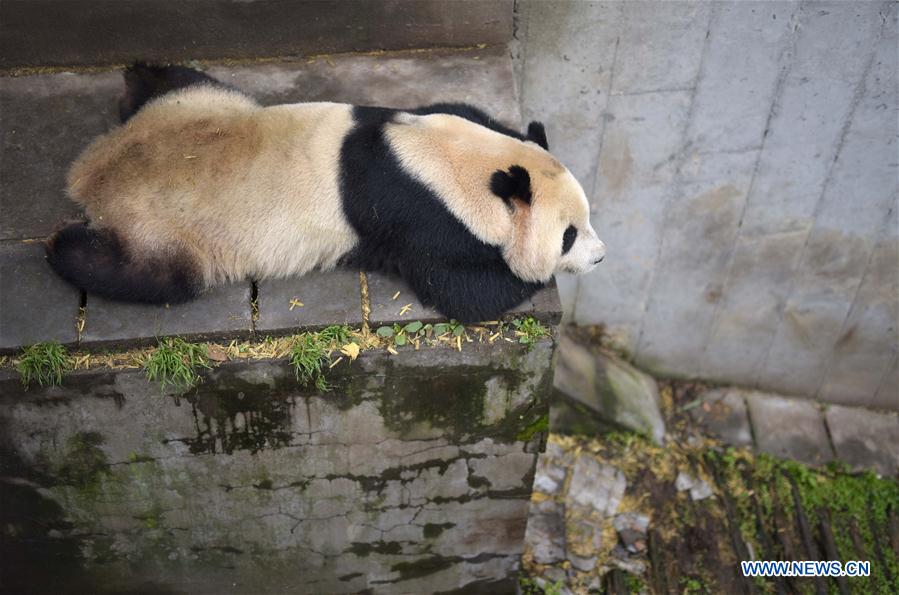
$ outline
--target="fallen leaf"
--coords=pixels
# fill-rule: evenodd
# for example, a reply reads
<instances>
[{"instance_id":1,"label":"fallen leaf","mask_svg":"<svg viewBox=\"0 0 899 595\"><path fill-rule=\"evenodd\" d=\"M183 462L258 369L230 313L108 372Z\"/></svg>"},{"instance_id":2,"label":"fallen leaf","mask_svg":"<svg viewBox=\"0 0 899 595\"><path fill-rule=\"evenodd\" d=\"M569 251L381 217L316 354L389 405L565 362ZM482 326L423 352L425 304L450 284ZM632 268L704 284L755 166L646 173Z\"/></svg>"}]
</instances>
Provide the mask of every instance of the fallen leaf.
<instances>
[{"instance_id":1,"label":"fallen leaf","mask_svg":"<svg viewBox=\"0 0 899 595\"><path fill-rule=\"evenodd\" d=\"M354 361L358 356L360 352L360 346L353 342L347 344L340 348L340 352L345 355L349 357L351 361Z\"/></svg>"},{"instance_id":2,"label":"fallen leaf","mask_svg":"<svg viewBox=\"0 0 899 595\"><path fill-rule=\"evenodd\" d=\"M294 298L290 300L289 305L289 310L291 311L296 307L300 307L301 309L304 305L304 304L296 298Z\"/></svg>"},{"instance_id":3,"label":"fallen leaf","mask_svg":"<svg viewBox=\"0 0 899 595\"><path fill-rule=\"evenodd\" d=\"M228 355L226 349L220 345L216 344L209 344L207 350L209 359L213 361L219 362L223 362L228 360Z\"/></svg>"}]
</instances>

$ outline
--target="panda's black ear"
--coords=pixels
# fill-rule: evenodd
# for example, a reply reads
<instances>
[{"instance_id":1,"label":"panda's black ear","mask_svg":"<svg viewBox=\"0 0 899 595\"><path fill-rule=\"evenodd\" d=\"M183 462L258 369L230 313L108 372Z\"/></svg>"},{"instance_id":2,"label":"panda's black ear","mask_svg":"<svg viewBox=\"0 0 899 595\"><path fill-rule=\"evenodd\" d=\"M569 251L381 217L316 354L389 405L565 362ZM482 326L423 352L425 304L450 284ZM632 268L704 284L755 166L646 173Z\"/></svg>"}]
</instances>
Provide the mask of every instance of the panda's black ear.
<instances>
[{"instance_id":1,"label":"panda's black ear","mask_svg":"<svg viewBox=\"0 0 899 595\"><path fill-rule=\"evenodd\" d=\"M508 171L497 170L491 177L491 191L509 204L514 197L530 205L532 196L530 176L526 169L518 165L512 165Z\"/></svg>"},{"instance_id":2,"label":"panda's black ear","mask_svg":"<svg viewBox=\"0 0 899 595\"><path fill-rule=\"evenodd\" d=\"M528 125L527 134L527 139L534 142L546 150L549 150L548 143L544 126L540 121L533 121Z\"/></svg>"}]
</instances>

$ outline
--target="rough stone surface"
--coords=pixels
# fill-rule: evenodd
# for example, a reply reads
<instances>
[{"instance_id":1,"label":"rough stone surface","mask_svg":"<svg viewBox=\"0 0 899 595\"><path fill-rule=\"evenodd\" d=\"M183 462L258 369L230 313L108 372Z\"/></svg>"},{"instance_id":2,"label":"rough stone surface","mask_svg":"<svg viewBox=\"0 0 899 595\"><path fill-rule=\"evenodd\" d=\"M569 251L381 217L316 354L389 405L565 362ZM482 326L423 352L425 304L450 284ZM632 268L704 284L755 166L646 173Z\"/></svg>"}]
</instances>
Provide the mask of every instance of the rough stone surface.
<instances>
[{"instance_id":1,"label":"rough stone surface","mask_svg":"<svg viewBox=\"0 0 899 595\"><path fill-rule=\"evenodd\" d=\"M93 592L92 583L109 590L188 591L251 593L346 593L370 590L380 593L419 593L439 591L508 592L523 547L535 452L544 438L538 433L526 444L517 438L522 429L546 414L553 343L544 340L531 351L507 343L486 349L402 349L397 357L381 351L364 353L352 364L342 363L327 372L334 391L323 395L299 385L286 361L229 362L204 374L206 382L176 398L148 382L140 370L80 371L66 377L63 386L25 392L14 374L0 373L0 452L3 463L3 503L3 521L20 561L3 582L18 593L26 580L32 589L55 592L57 583L74 592ZM45 573L47 551L24 544L53 542L54 573Z\"/></svg>"},{"instance_id":2,"label":"rough stone surface","mask_svg":"<svg viewBox=\"0 0 899 595\"><path fill-rule=\"evenodd\" d=\"M564 505L552 501L531 504L532 509L529 516L526 537L527 542L533 544L533 553L535 561L541 564L551 564L565 559L565 530Z\"/></svg>"},{"instance_id":3,"label":"rough stone surface","mask_svg":"<svg viewBox=\"0 0 899 595\"><path fill-rule=\"evenodd\" d=\"M326 273L312 272L301 277L258 282L258 317L253 326L259 334L287 332L296 329L341 324L356 326L362 324L362 313L359 275L358 271L340 270Z\"/></svg>"},{"instance_id":4,"label":"rough stone surface","mask_svg":"<svg viewBox=\"0 0 899 595\"><path fill-rule=\"evenodd\" d=\"M665 429L659 403L658 387L652 377L641 372L610 352L594 354L568 337L563 335L560 344L554 384L557 389L588 407L597 414L617 424L645 435L660 444L664 439Z\"/></svg>"},{"instance_id":5,"label":"rough stone surface","mask_svg":"<svg viewBox=\"0 0 899 595\"><path fill-rule=\"evenodd\" d=\"M823 417L818 407L811 401L781 397L757 392L753 392L745 396L758 449L775 456L797 460L808 464L819 465L833 460L833 452L824 423Z\"/></svg>"},{"instance_id":6,"label":"rough stone surface","mask_svg":"<svg viewBox=\"0 0 899 595\"><path fill-rule=\"evenodd\" d=\"M80 302L80 293L57 276L45 261L43 244L37 243L1 242L0 247L0 351L9 350L39 342L53 340L63 343L74 343L78 337L76 325Z\"/></svg>"},{"instance_id":7,"label":"rough stone surface","mask_svg":"<svg viewBox=\"0 0 899 595\"><path fill-rule=\"evenodd\" d=\"M250 282L244 282L215 287L192 302L171 306L152 306L114 302L93 296L88 296L82 343L89 344L125 345L144 343L156 337L178 335L206 338L225 336L249 336L252 327L251 288Z\"/></svg>"},{"instance_id":8,"label":"rough stone surface","mask_svg":"<svg viewBox=\"0 0 899 595\"><path fill-rule=\"evenodd\" d=\"M604 516L611 516L616 513L626 487L626 479L621 471L611 466L601 464L591 457L584 455L578 457L572 470L572 477L566 497L570 505L574 505L591 508Z\"/></svg>"},{"instance_id":9,"label":"rough stone surface","mask_svg":"<svg viewBox=\"0 0 899 595\"><path fill-rule=\"evenodd\" d=\"M744 398L745 391L731 388L727 389L712 389L705 392L700 396L701 403L690 410L691 417L712 436L734 446L751 446L753 441L751 428Z\"/></svg>"},{"instance_id":10,"label":"rough stone surface","mask_svg":"<svg viewBox=\"0 0 899 595\"><path fill-rule=\"evenodd\" d=\"M692 500L696 501L705 499L713 495L713 491L710 485L703 479L694 477L686 472L680 472L675 479L675 488L679 491L688 491Z\"/></svg>"},{"instance_id":11,"label":"rough stone surface","mask_svg":"<svg viewBox=\"0 0 899 595\"><path fill-rule=\"evenodd\" d=\"M387 0L366 3L365 10L347 10L347 5L339 0L309 0L286 2L263 0L248 4L221 0L199 3L156 1L129 2L128 7L116 2L54 2L50 0L33 0L29 2L4 2L0 9L0 21L5 22L0 34L0 68L51 65L127 63L136 60L164 62L209 58L245 58L417 48L501 44L509 40L512 33L512 0L460 0L449 5L437 0L427 0L410 3ZM51 11L55 19L43 18ZM302 23L301 35L296 27Z\"/></svg>"},{"instance_id":12,"label":"rough stone surface","mask_svg":"<svg viewBox=\"0 0 899 595\"><path fill-rule=\"evenodd\" d=\"M826 421L837 457L857 470L873 468L885 476L899 476L899 415L841 406L829 406L825 412Z\"/></svg>"},{"instance_id":13,"label":"rough stone surface","mask_svg":"<svg viewBox=\"0 0 899 595\"><path fill-rule=\"evenodd\" d=\"M553 462L549 456L542 455L539 456L533 485L533 489L538 492L553 495L560 493L564 485L567 474L566 468Z\"/></svg>"},{"instance_id":14,"label":"rough stone surface","mask_svg":"<svg viewBox=\"0 0 899 595\"><path fill-rule=\"evenodd\" d=\"M895 389L884 399L883 380L895 378L899 285L896 139L898 7L893 3L669 3L648 14L643 3L567 2L520 1L515 65L520 72L522 112L526 119L546 118L550 147L582 182L591 204L593 225L608 247L608 258L594 273L560 284L574 323L602 324L642 368L680 377L697 377L770 391L816 397L825 402L899 409Z\"/></svg>"}]
</instances>

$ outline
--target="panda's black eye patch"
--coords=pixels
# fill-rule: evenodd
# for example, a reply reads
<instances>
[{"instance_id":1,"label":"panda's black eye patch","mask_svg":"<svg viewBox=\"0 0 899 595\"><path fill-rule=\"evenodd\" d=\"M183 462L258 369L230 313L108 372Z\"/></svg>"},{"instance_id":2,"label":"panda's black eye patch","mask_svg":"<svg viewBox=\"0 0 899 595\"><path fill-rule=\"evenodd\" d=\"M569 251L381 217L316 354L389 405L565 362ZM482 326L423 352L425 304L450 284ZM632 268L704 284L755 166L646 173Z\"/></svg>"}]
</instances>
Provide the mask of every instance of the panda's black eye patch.
<instances>
[{"instance_id":1,"label":"panda's black eye patch","mask_svg":"<svg viewBox=\"0 0 899 595\"><path fill-rule=\"evenodd\" d=\"M577 237L578 230L574 226L570 225L565 231L563 235L562 252L563 255L568 253L572 247Z\"/></svg>"}]
</instances>

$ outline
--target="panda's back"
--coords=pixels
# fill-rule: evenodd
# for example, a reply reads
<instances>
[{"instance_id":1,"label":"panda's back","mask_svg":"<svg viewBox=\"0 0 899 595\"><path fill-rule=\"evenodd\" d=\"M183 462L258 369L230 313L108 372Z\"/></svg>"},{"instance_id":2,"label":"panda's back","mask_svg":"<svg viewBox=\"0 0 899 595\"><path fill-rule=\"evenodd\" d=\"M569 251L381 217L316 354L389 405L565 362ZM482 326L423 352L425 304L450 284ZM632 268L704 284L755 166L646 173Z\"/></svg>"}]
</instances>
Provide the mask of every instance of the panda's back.
<instances>
[{"instance_id":1,"label":"panda's back","mask_svg":"<svg viewBox=\"0 0 899 595\"><path fill-rule=\"evenodd\" d=\"M333 266L357 241L342 212L339 183L339 160L342 143L353 124L352 106L330 103L291 104L263 108L239 92L201 85L167 95L146 105L125 125L96 140L73 165L69 177L69 195L82 204L95 225L114 228L135 249L152 251L176 247L193 252L208 282L248 276L277 277Z\"/></svg>"}]
</instances>

